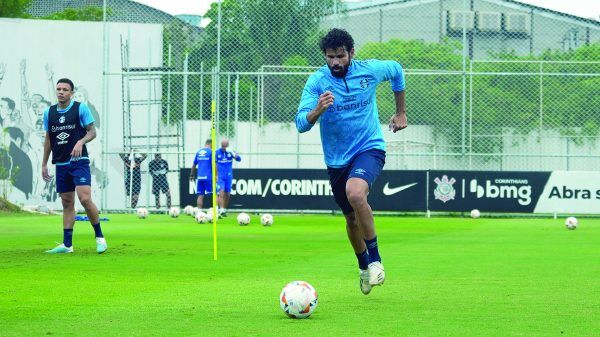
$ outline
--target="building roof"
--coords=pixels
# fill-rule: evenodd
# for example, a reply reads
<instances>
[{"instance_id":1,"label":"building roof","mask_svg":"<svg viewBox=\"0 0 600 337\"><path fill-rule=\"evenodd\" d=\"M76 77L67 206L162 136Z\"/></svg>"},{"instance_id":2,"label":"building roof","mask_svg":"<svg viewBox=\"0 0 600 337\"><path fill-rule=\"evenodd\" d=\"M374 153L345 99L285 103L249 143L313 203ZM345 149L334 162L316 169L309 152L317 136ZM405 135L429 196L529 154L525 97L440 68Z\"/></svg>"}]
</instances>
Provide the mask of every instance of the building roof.
<instances>
[{"instance_id":1,"label":"building roof","mask_svg":"<svg viewBox=\"0 0 600 337\"><path fill-rule=\"evenodd\" d=\"M477 1L483 1L492 2L500 4L504 3L519 6L527 9L531 9L575 20L587 23L600 27L600 21L593 19L585 18L574 15L553 10L546 8L524 3L514 0L474 0ZM377 4L345 3L347 11L356 11L374 8L379 8L400 3L406 3L420 0L374 0L378 2Z\"/></svg>"}]
</instances>

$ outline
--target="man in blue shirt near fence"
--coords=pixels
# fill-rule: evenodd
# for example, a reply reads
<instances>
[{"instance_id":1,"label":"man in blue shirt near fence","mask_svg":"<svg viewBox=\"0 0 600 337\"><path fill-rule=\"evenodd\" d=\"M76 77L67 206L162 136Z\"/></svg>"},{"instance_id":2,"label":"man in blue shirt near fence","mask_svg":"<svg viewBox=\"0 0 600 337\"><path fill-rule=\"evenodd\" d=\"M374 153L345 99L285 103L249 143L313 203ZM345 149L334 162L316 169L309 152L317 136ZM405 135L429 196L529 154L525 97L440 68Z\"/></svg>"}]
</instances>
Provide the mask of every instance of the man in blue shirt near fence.
<instances>
[{"instance_id":1,"label":"man in blue shirt near fence","mask_svg":"<svg viewBox=\"0 0 600 337\"><path fill-rule=\"evenodd\" d=\"M43 121L46 132L42 165L42 178L47 182L51 181L52 177L49 173L47 163L52 152L52 163L56 165L56 189L62 199L63 211L63 243L52 249L46 253L73 253L72 243L73 229L75 221L75 191L95 231L97 253L104 253L107 249L107 244L101 229L98 210L91 198L91 177L88 153L85 144L96 138L96 131L94 125L94 119L87 105L72 100L74 84L71 80L64 78L57 81L56 90L58 104L52 106L44 112Z\"/></svg>"},{"instance_id":2,"label":"man in blue shirt near fence","mask_svg":"<svg viewBox=\"0 0 600 337\"><path fill-rule=\"evenodd\" d=\"M219 215L225 217L227 216L226 212L229 204L232 186L233 174L233 160L240 162L242 158L234 151L227 151L227 147L229 146L229 140L226 138L221 141L221 148L216 150L216 160L218 176L217 184L218 202L220 208Z\"/></svg>"},{"instance_id":3,"label":"man in blue shirt near fence","mask_svg":"<svg viewBox=\"0 0 600 337\"><path fill-rule=\"evenodd\" d=\"M361 61L353 60L354 52L354 42L349 33L340 29L332 29L320 40L320 49L324 53L327 64L311 75L304 88L296 117L296 125L299 132L309 131L320 119L320 132L327 170L335 200L345 216L348 237L358 259L359 269L360 289L365 295L370 293L372 287L384 284L385 274L379 253L372 210L367 200L369 190L381 171L385 162L385 145L376 102L376 86L383 81L390 81L396 104L396 110L390 121L389 128L394 132L403 129L407 126L404 91L405 87L403 70L399 62L374 60Z\"/></svg>"},{"instance_id":4,"label":"man in blue shirt near fence","mask_svg":"<svg viewBox=\"0 0 600 337\"><path fill-rule=\"evenodd\" d=\"M196 180L197 205L198 209L202 209L204 196L207 195L212 194L212 139L207 139L203 148L199 149L195 155L193 165L191 169L190 176L190 181Z\"/></svg>"}]
</instances>

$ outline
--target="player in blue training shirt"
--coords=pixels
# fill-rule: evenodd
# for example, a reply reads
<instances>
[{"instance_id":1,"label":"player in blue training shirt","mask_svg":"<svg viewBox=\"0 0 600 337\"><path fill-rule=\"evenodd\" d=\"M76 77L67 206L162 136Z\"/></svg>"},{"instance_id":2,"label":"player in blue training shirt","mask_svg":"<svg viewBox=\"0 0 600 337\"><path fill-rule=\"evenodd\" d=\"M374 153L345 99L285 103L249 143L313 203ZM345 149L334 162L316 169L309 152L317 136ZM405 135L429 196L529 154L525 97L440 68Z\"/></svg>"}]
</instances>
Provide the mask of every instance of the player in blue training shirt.
<instances>
[{"instance_id":1,"label":"player in blue training shirt","mask_svg":"<svg viewBox=\"0 0 600 337\"><path fill-rule=\"evenodd\" d=\"M204 195L212 194L212 149L211 151L212 143L211 139L207 139L203 148L199 149L195 155L193 165L191 169L190 176L190 181L196 180L197 205L198 209L202 209L203 203Z\"/></svg>"},{"instance_id":2,"label":"player in blue training shirt","mask_svg":"<svg viewBox=\"0 0 600 337\"><path fill-rule=\"evenodd\" d=\"M230 199L233 175L233 160L240 162L242 158L234 151L227 151L227 147L229 146L229 140L226 138L221 141L221 148L216 150L216 160L218 176L217 184L218 202L220 208L219 212L220 216L226 217L226 214Z\"/></svg>"},{"instance_id":3,"label":"player in blue training shirt","mask_svg":"<svg viewBox=\"0 0 600 337\"><path fill-rule=\"evenodd\" d=\"M57 81L56 90L58 104L52 106L45 111L43 117L44 127L46 132L42 165L42 177L47 182L53 178L49 173L47 165L50 154L52 152L52 163L56 165L56 188L62 200L63 210L63 243L53 249L47 251L47 253L73 253L72 240L76 212L75 207L75 192L84 208L95 232L97 253L104 253L107 249L107 244L100 226L98 209L91 198L91 178L89 160L86 144L96 137L96 131L94 125L94 119L88 107L84 104L72 100L74 84L71 80L64 78Z\"/></svg>"},{"instance_id":4,"label":"player in blue training shirt","mask_svg":"<svg viewBox=\"0 0 600 337\"><path fill-rule=\"evenodd\" d=\"M299 132L309 131L320 119L320 133L326 164L335 201L344 213L348 237L358 259L361 292L369 294L373 286L384 284L385 274L379 253L372 210L367 200L369 189L380 173L385 162L385 145L376 102L376 87L380 82L389 81L395 97L396 113L392 116L389 126L393 132L403 129L407 126L404 91L405 87L403 70L400 64L394 61L369 60L365 61L353 60L354 52L354 42L349 33L340 29L332 29L320 40L320 48L324 54L327 64L311 75L304 88L296 117L296 125Z\"/></svg>"}]
</instances>

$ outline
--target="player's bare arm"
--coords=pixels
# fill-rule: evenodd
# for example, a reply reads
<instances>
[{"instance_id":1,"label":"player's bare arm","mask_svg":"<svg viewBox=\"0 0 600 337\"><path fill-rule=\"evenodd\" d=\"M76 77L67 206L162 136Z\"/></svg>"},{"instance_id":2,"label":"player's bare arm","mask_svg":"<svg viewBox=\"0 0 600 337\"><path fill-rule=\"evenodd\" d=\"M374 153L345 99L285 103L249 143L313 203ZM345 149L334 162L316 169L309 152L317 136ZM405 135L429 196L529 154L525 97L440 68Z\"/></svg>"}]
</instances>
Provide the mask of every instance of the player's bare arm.
<instances>
[{"instance_id":1,"label":"player's bare arm","mask_svg":"<svg viewBox=\"0 0 600 337\"><path fill-rule=\"evenodd\" d=\"M47 165L51 151L50 135L47 131L46 134L44 142L44 148L42 164L42 175L43 179L47 182L51 180L52 176L48 174L48 169Z\"/></svg>"},{"instance_id":2,"label":"player's bare arm","mask_svg":"<svg viewBox=\"0 0 600 337\"><path fill-rule=\"evenodd\" d=\"M73 159L81 157L83 145L84 145L89 142L95 138L96 138L96 131L95 127L92 122L90 124L86 126L86 135L76 143L71 153L71 155Z\"/></svg>"},{"instance_id":3,"label":"player's bare arm","mask_svg":"<svg viewBox=\"0 0 600 337\"><path fill-rule=\"evenodd\" d=\"M190 171L190 181L194 181L197 174L197 171L196 164L193 164L193 165Z\"/></svg>"},{"instance_id":4,"label":"player's bare arm","mask_svg":"<svg viewBox=\"0 0 600 337\"><path fill-rule=\"evenodd\" d=\"M406 109L405 102L405 91L395 92L394 93L396 105L396 112L391 118L389 126L390 130L394 132L394 133L407 127Z\"/></svg>"},{"instance_id":5,"label":"player's bare arm","mask_svg":"<svg viewBox=\"0 0 600 337\"><path fill-rule=\"evenodd\" d=\"M318 102L316 107L308 113L307 118L308 122L312 124L316 123L319 117L333 104L334 100L334 95L330 91L326 91L319 96Z\"/></svg>"}]
</instances>

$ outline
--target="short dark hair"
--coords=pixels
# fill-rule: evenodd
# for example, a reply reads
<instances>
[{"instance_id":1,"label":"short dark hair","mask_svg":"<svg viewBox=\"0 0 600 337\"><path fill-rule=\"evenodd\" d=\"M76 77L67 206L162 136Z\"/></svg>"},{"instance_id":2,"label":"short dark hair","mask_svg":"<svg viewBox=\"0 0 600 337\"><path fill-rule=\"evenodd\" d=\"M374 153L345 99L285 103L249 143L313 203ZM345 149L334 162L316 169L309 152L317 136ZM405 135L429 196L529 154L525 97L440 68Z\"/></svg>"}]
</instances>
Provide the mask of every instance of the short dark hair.
<instances>
[{"instance_id":1,"label":"short dark hair","mask_svg":"<svg viewBox=\"0 0 600 337\"><path fill-rule=\"evenodd\" d=\"M351 35L344 29L332 28L326 35L321 38L320 43L320 48L324 54L327 49L336 49L340 47L344 47L348 53L350 51L354 48L354 41Z\"/></svg>"},{"instance_id":2,"label":"short dark hair","mask_svg":"<svg viewBox=\"0 0 600 337\"><path fill-rule=\"evenodd\" d=\"M2 97L0 100L6 101L10 110L14 110L16 106L14 100L11 99L7 97Z\"/></svg>"},{"instance_id":3,"label":"short dark hair","mask_svg":"<svg viewBox=\"0 0 600 337\"><path fill-rule=\"evenodd\" d=\"M69 84L71 88L71 91L73 91L75 86L74 87L74 83L69 79L67 78L62 78L58 80L56 84L63 83Z\"/></svg>"},{"instance_id":4,"label":"short dark hair","mask_svg":"<svg viewBox=\"0 0 600 337\"><path fill-rule=\"evenodd\" d=\"M210 138L206 140L205 145L210 144L212 144L212 138L211 140Z\"/></svg>"}]
</instances>

